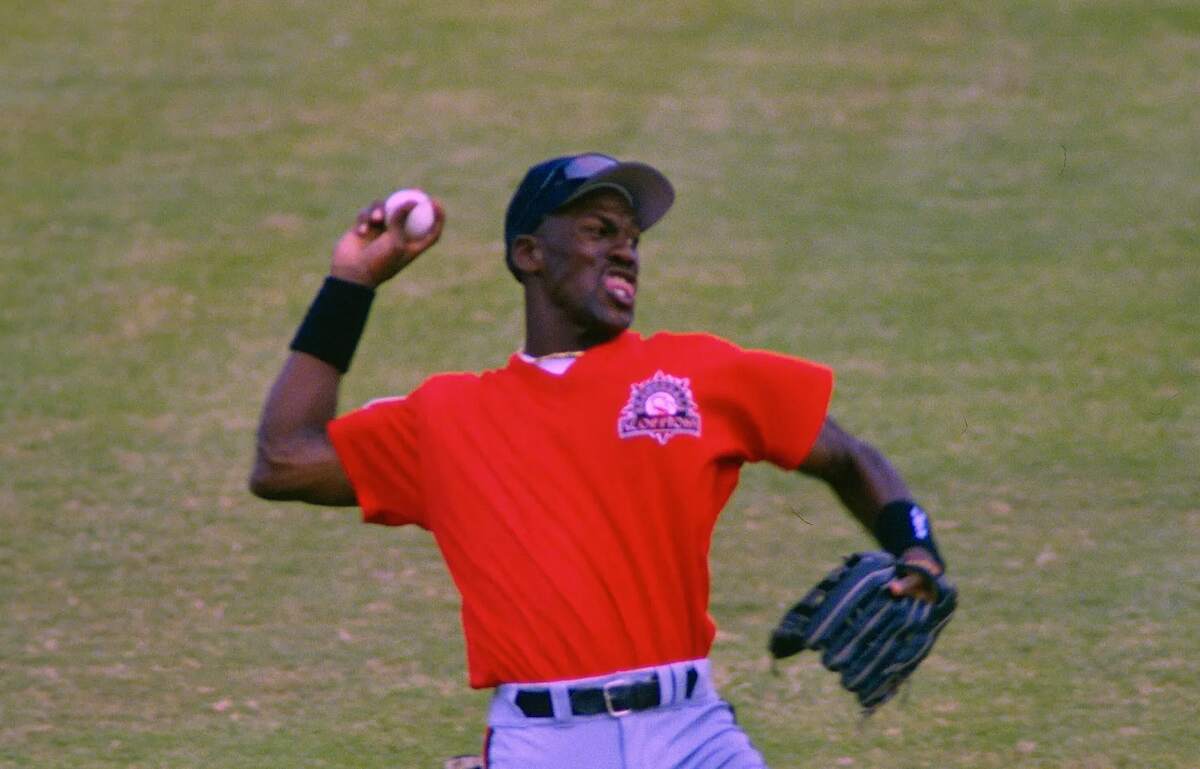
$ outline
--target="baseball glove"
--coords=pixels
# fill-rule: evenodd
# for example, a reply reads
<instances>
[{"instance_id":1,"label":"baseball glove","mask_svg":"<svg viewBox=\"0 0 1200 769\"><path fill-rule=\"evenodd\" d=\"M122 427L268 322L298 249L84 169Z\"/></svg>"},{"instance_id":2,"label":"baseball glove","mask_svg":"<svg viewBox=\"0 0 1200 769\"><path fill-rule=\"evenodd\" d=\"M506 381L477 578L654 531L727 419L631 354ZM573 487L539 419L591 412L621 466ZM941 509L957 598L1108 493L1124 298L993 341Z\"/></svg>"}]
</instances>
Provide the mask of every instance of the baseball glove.
<instances>
[{"instance_id":1,"label":"baseball glove","mask_svg":"<svg viewBox=\"0 0 1200 769\"><path fill-rule=\"evenodd\" d=\"M772 633L768 648L775 659L788 657L808 648L820 652L823 667L840 674L842 686L853 693L868 714L889 700L923 660L956 608L957 590L951 583L916 566L900 562L886 552L865 552L849 556L785 614ZM932 603L909 597L895 598L888 590L889 581L915 572L925 574L935 586L936 596Z\"/></svg>"}]
</instances>

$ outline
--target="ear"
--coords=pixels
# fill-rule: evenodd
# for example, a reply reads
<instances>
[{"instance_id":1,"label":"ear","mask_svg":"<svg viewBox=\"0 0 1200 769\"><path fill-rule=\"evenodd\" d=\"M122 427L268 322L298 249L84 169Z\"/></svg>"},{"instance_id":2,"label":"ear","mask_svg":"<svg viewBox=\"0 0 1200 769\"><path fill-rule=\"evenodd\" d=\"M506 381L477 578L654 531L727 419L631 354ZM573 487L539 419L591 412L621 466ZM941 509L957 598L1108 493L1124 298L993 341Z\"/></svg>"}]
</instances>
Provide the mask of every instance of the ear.
<instances>
[{"instance_id":1,"label":"ear","mask_svg":"<svg viewBox=\"0 0 1200 769\"><path fill-rule=\"evenodd\" d=\"M540 273L544 265L544 255L537 238L531 235L520 235L512 243L512 259L515 267L522 275Z\"/></svg>"}]
</instances>

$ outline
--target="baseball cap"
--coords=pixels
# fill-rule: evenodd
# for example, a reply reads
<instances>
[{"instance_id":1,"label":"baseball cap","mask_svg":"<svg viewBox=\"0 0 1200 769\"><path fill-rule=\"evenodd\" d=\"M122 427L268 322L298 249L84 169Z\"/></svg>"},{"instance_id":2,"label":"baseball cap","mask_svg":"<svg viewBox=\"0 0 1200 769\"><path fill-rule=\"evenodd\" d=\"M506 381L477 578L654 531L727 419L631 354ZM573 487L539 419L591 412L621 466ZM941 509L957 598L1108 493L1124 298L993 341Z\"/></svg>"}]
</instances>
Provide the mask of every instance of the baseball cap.
<instances>
[{"instance_id":1,"label":"baseball cap","mask_svg":"<svg viewBox=\"0 0 1200 769\"><path fill-rule=\"evenodd\" d=\"M515 276L519 276L512 261L511 248L516 237L534 232L548 214L596 189L609 188L618 191L628 199L635 212L641 229L646 230L664 216L674 202L674 189L664 175L656 169L644 163L622 161L602 153L586 153L550 159L531 167L514 193L506 212L505 227L506 263Z\"/></svg>"}]
</instances>

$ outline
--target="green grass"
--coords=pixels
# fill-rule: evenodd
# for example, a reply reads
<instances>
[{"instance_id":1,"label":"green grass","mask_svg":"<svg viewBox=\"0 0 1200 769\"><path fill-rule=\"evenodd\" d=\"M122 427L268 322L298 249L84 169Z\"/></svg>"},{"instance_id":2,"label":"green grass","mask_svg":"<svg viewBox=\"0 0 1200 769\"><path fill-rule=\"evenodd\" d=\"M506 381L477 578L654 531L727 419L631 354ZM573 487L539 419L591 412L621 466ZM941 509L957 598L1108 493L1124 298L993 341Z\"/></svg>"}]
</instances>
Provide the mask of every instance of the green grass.
<instances>
[{"instance_id":1,"label":"green grass","mask_svg":"<svg viewBox=\"0 0 1200 769\"><path fill-rule=\"evenodd\" d=\"M932 509L964 606L903 701L860 726L848 697L809 659L767 673L763 640L782 608L841 555L868 543L822 487L764 468L750 468L716 534L713 611L723 629L713 654L723 690L774 767L1196 768L1200 747L1192 722L1200 683L1200 491L1200 265L1200 9L1187 2L797 3L497 4L151 3L111 1L4 6L0 46L0 550L0 767L429 767L478 745L487 695L466 689L455 592L426 534L355 525L354 513L259 503L244 491L258 409L292 331L324 272L332 242L359 206L399 185L424 186L445 201L451 220L442 244L385 290L343 393L345 406L410 388L433 371L495 367L521 342L521 301L500 259L500 214L524 167L552 153L593 148L647 160L666 170L680 191L676 210L646 238L638 329L700 329L828 362L840 372L833 413L892 457Z\"/></svg>"}]
</instances>

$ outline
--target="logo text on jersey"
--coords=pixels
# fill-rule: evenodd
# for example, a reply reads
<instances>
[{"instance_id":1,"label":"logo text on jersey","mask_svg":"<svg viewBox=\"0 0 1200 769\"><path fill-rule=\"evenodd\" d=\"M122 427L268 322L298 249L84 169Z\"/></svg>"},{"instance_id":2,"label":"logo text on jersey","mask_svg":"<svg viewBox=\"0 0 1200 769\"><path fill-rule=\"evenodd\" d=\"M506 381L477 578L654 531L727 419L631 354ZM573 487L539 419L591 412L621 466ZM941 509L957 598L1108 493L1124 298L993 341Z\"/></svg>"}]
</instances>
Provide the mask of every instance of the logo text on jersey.
<instances>
[{"instance_id":1,"label":"logo text on jersey","mask_svg":"<svg viewBox=\"0 0 1200 769\"><path fill-rule=\"evenodd\" d=\"M618 433L620 438L624 439L647 435L664 445L673 437L679 435L701 436L701 418L691 391L689 378L670 376L659 369L650 379L631 385L630 398L621 411L618 420Z\"/></svg>"}]
</instances>

